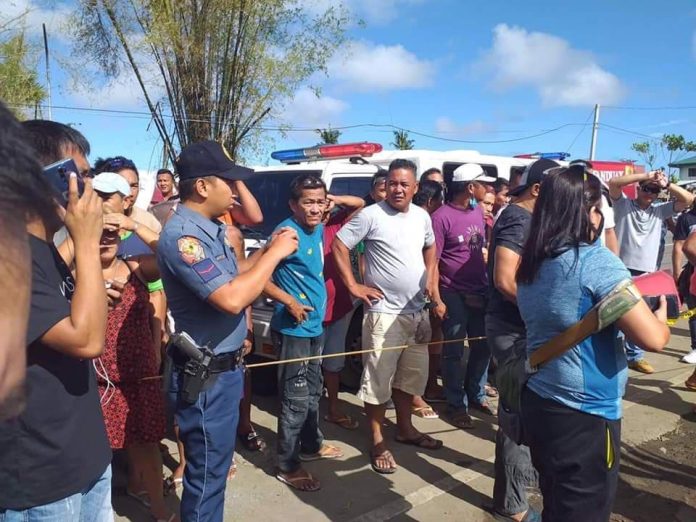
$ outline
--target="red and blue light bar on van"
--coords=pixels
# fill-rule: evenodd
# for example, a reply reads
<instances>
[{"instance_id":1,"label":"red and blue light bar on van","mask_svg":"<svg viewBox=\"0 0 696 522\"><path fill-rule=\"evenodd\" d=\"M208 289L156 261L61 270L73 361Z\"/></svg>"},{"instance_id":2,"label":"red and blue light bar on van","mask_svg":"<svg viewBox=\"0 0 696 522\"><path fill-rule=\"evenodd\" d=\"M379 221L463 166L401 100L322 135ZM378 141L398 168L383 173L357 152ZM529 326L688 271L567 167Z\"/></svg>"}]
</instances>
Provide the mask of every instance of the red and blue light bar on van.
<instances>
[{"instance_id":1,"label":"red and blue light bar on van","mask_svg":"<svg viewBox=\"0 0 696 522\"><path fill-rule=\"evenodd\" d=\"M364 142L359 143L354 143L331 145L321 145L309 148L284 150L271 152L271 157L276 160L286 163L291 163L310 160L331 159L354 157L368 157L383 150L382 145L378 143Z\"/></svg>"},{"instance_id":2,"label":"red and blue light bar on van","mask_svg":"<svg viewBox=\"0 0 696 522\"><path fill-rule=\"evenodd\" d=\"M566 152L536 152L538 153L514 155L514 157L518 158L533 159L546 159L558 161L564 161L571 155Z\"/></svg>"}]
</instances>

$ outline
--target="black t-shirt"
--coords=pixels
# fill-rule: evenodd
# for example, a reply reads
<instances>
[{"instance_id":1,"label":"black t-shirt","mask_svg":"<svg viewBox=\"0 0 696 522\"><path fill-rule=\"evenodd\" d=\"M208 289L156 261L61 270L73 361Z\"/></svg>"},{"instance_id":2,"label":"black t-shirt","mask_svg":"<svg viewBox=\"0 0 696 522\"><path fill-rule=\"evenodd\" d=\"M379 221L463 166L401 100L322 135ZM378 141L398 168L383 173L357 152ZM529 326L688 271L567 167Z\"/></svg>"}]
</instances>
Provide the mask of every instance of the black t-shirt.
<instances>
[{"instance_id":1,"label":"black t-shirt","mask_svg":"<svg viewBox=\"0 0 696 522\"><path fill-rule=\"evenodd\" d=\"M40 338L57 323L70 315L70 302L75 285L71 274L53 245L29 235L32 258L32 292L27 341L27 403L25 411L16 419L0 423L0 509L22 510L56 501L80 492L103 474L111 460L111 452L106 434L92 361L68 357L42 343Z\"/></svg>"},{"instance_id":2,"label":"black t-shirt","mask_svg":"<svg viewBox=\"0 0 696 522\"><path fill-rule=\"evenodd\" d=\"M692 226L696 225L696 211L692 210L683 213L678 217L674 232L673 240L686 240L690 234L690 230Z\"/></svg>"},{"instance_id":3,"label":"black t-shirt","mask_svg":"<svg viewBox=\"0 0 696 522\"><path fill-rule=\"evenodd\" d=\"M508 300L494 287L494 274L495 254L497 246L503 246L521 255L530 227L532 214L527 210L517 205L511 204L502 211L495 224L492 232L488 258L488 276L490 283L490 288L487 313L496 317L510 324L524 327L524 323L516 305Z\"/></svg>"}]
</instances>

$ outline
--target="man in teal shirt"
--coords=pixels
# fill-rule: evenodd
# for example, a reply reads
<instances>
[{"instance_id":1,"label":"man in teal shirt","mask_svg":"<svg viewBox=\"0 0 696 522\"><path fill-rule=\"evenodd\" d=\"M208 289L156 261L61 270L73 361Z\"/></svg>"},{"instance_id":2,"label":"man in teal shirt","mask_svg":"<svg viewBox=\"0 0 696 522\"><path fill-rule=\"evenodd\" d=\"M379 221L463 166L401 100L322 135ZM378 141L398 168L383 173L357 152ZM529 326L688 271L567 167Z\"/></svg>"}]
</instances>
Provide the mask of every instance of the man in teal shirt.
<instances>
[{"instance_id":1,"label":"man in teal shirt","mask_svg":"<svg viewBox=\"0 0 696 522\"><path fill-rule=\"evenodd\" d=\"M272 335L281 360L286 360L321 355L324 340L322 323L326 306L326 290L323 275L322 220L328 207L326 186L320 178L308 173L295 177L290 186L290 208L293 215L278 225L278 229L289 228L296 230L299 238L299 249L279 264L274 273L272 282L267 284L264 291L276 304L271 323ZM342 456L341 449L324 443L319 426L319 404L322 388L322 376L320 359L279 365L278 375L281 398L281 410L278 419L278 469L276 477L281 481L301 491L318 491L320 482L301 466L301 462Z\"/></svg>"}]
</instances>

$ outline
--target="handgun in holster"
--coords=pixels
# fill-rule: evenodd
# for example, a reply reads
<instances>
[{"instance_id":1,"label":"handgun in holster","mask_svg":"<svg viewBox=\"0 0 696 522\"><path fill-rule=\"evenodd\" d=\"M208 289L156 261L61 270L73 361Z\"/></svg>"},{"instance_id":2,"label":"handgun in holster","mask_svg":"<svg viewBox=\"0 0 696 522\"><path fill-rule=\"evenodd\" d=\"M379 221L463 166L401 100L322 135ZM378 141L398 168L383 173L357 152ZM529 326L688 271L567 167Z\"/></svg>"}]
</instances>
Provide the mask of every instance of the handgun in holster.
<instances>
[{"instance_id":1,"label":"handgun in holster","mask_svg":"<svg viewBox=\"0 0 696 522\"><path fill-rule=\"evenodd\" d=\"M182 386L180 392L180 398L185 402L191 404L197 401L199 394L203 389L211 374L210 367L214 354L210 348L206 346L199 346L195 342L186 332L172 334L170 338L170 345L178 351L178 357L174 355L175 365L177 360L182 361L182 365L176 365L183 370Z\"/></svg>"}]
</instances>

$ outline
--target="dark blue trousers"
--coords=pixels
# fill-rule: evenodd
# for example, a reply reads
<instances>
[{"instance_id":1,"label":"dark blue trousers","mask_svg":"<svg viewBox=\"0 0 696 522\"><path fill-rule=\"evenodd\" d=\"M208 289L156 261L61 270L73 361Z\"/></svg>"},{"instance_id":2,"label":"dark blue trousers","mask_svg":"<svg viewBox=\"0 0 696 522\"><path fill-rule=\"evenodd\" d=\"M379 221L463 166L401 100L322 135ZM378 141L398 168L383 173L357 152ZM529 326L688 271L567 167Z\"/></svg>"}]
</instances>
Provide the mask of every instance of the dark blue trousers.
<instances>
[{"instance_id":1,"label":"dark blue trousers","mask_svg":"<svg viewBox=\"0 0 696 522\"><path fill-rule=\"evenodd\" d=\"M169 400L180 431L179 435L185 449L186 465L183 483L184 487L180 508L182 522L222 522L224 513L224 499L228 473L234 453L237 427L239 419L239 403L243 395L244 375L240 368L215 375L215 381L207 390L201 393L194 404L185 403L178 397L182 376L178 370L174 369L169 387Z\"/></svg>"}]
</instances>

